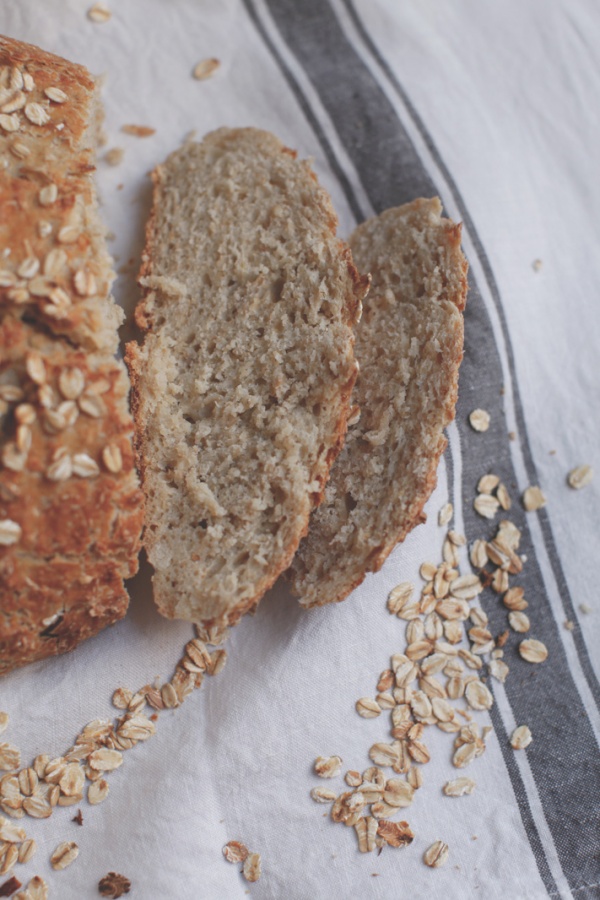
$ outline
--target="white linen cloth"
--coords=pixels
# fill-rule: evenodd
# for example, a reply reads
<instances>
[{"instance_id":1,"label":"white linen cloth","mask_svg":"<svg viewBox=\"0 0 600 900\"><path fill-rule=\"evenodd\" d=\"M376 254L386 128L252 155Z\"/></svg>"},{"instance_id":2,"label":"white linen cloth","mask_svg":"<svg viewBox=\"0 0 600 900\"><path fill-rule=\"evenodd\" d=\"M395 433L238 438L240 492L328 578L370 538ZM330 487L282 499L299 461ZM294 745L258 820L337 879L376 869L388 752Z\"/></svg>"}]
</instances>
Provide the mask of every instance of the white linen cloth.
<instances>
[{"instance_id":1,"label":"white linen cloth","mask_svg":"<svg viewBox=\"0 0 600 900\"><path fill-rule=\"evenodd\" d=\"M600 142L600 20L594 0L508 0L405 3L394 0L170 0L111 0L112 19L101 26L86 19L86 0L4 0L0 9L0 32L34 43L105 74L107 147L125 147L123 164L112 168L99 157L98 182L119 276L114 291L130 315L137 298L135 280L151 194L147 173L195 129L198 137L218 126L251 125L270 129L303 156L311 156L340 216L340 233L349 234L357 219L418 195L431 179L451 216L465 220L465 246L473 277L457 423L449 429L450 446L427 510L428 518L344 604L306 613L278 586L230 636L228 666L176 711L160 713L155 737L126 753L123 768L109 776L110 795L101 806L82 805L84 827L72 823L75 808L59 810L47 821L22 820L39 845L36 857L15 872L23 882L37 872L49 881L51 897L74 900L97 897L97 881L111 869L132 879L132 897L225 900L246 896L292 900L409 899L600 898L600 829L590 810L600 810L598 679L600 675L600 605L594 568L599 556L600 420L599 412L600 256L598 149ZM505 657L512 670L504 690L494 681L496 719L476 712L479 725L495 724L486 753L463 772L451 765L452 737L430 727L424 736L432 757L412 806L402 812L417 836L408 849L361 856L352 830L334 824L308 796L312 786L344 787L342 780L322 782L311 771L316 755L340 754L346 769L366 769L370 744L389 739L388 715L363 721L353 709L359 696L374 696L378 675L405 646L404 625L385 610L387 592L400 581L419 583L420 562L441 560L440 507L450 498L469 540L492 532L470 512L476 481L485 471L481 448L505 470L514 504L535 473L548 501L546 510L528 514L531 636L544 638L551 652L543 667L527 667L517 656L512 634ZM169 678L193 629L188 624L164 621L153 609L148 565L132 583L128 617L69 655L22 669L0 681L0 707L11 715L4 738L21 747L24 765L38 753L62 754L89 719L116 714L109 700L114 689ZM220 854L229 839L239 839L262 855L262 879L250 886ZM64 872L52 872L48 855L62 840L77 840L81 856ZM596 466L597 480L579 493L566 486L566 472L583 462ZM478 782L473 796L451 800L440 792L446 780L465 774ZM450 862L438 871L424 866L421 854L437 838L449 843ZM530 749L514 753L506 743L513 726L537 721ZM470 410L480 405L493 412L490 433L474 435L465 421ZM222 66L210 81L192 79L195 63L216 56ZM498 623L507 619L496 595L487 592L480 603ZM142 140L119 132L128 123L154 126L157 134Z\"/></svg>"}]
</instances>

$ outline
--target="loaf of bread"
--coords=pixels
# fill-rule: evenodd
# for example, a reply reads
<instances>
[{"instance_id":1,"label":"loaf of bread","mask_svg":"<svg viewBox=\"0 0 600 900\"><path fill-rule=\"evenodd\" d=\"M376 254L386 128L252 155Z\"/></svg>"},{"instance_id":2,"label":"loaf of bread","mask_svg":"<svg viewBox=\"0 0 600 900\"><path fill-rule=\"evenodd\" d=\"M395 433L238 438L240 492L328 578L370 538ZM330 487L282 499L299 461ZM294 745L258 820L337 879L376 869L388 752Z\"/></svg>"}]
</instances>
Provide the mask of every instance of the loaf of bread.
<instances>
[{"instance_id":1,"label":"loaf of bread","mask_svg":"<svg viewBox=\"0 0 600 900\"><path fill-rule=\"evenodd\" d=\"M0 38L0 413L2 420L0 453L0 672L70 649L125 613L128 598L122 581L136 572L143 515L143 500L135 471L132 444L133 425L128 409L128 380L125 366L114 358L122 313L109 295L113 274L97 209L92 173L100 110L97 86L87 70L36 48L7 38Z\"/></svg>"},{"instance_id":2,"label":"loaf of bread","mask_svg":"<svg viewBox=\"0 0 600 900\"><path fill-rule=\"evenodd\" d=\"M372 273L372 284L356 334L356 355L361 367L353 397L361 416L349 429L345 445L333 468L322 505L312 513L308 535L302 542L289 572L293 591L307 607L343 600L364 578L366 573L377 571L396 544L424 519L423 508L435 485L438 461L446 445L444 429L454 417L463 341L463 316L467 286L467 264L460 248L461 226L441 217L441 201L422 199L385 212L357 227L349 242L359 270Z\"/></svg>"},{"instance_id":3,"label":"loaf of bread","mask_svg":"<svg viewBox=\"0 0 600 900\"><path fill-rule=\"evenodd\" d=\"M128 344L142 482L146 499L145 547L154 569L154 597L165 616L197 621L234 623L255 604L289 564L306 529L311 509L320 501L329 470L343 440L356 372L353 330L369 280L358 277L348 248L335 237L337 221L328 197L309 166L270 134L251 128L215 131L199 143L187 143L153 173L154 197L141 276L144 298L137 310L137 322L146 332L143 346Z\"/></svg>"}]
</instances>

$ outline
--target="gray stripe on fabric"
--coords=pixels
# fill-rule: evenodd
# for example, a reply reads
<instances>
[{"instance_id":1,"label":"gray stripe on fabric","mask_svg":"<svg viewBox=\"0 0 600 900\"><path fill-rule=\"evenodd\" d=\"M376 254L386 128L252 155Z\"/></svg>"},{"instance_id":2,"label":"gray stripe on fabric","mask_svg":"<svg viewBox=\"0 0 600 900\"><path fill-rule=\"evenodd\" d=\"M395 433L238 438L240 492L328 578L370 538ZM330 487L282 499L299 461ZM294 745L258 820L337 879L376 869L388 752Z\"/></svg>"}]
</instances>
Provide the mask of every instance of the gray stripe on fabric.
<instances>
[{"instance_id":1,"label":"gray stripe on fabric","mask_svg":"<svg viewBox=\"0 0 600 900\"><path fill-rule=\"evenodd\" d=\"M348 12L363 41L400 97L432 157L435 161L454 198L462 220L471 238L497 312L505 342L507 363L514 389L515 414L525 466L530 484L538 484L538 478L529 440L516 372L515 362L504 310L496 280L487 254L463 199L454 180L422 120L403 87L365 29L351 0L341 0ZM547 511L542 509L537 512L549 561L567 619L577 624L577 616L556 546ZM579 657L582 670L597 706L600 707L600 683L591 662L581 628L576 624L571 635Z\"/></svg>"},{"instance_id":2,"label":"gray stripe on fabric","mask_svg":"<svg viewBox=\"0 0 600 900\"><path fill-rule=\"evenodd\" d=\"M378 210L412 199L417 194L430 195L437 192L387 98L344 36L329 7L309 0L300 6L287 0L267 3L280 32L309 77L352 158L374 207ZM561 718L558 743L539 742L530 758L536 781L543 793L544 809L570 881L588 880L584 856L590 849L574 827L565 828L565 801L570 808L568 815L577 819L579 829L592 825L589 813L595 785L599 783L597 747L568 665L555 623L546 602L546 615L539 609L540 628L537 633L549 647L552 663L534 670L513 651L513 675L507 683L516 718L545 733L547 720L543 710ZM486 388L496 414L497 429L504 418L500 401L501 367L488 318L476 285L472 282L469 309L466 319L467 341L473 349L470 368L467 359L462 379L465 384L467 373L480 379L483 371L487 377ZM495 465L500 450L505 450L503 479L510 485L515 482L505 430L492 441L485 440L478 446L467 445L465 476ZM528 565L527 577L530 596L545 596L537 563ZM572 762L583 756L589 790L587 799L581 796ZM494 609L497 631L505 627L505 612L496 603ZM531 540L524 521L524 547L533 556ZM470 521L471 537L479 533L481 524ZM546 871L542 876L550 891L556 890ZM459 411L463 435L467 434L462 407ZM353 73L350 79L336 77L340 71ZM479 365L480 350L484 351L485 367ZM251 0L246 0L247 9L255 11ZM260 30L260 22L254 13L253 18Z\"/></svg>"},{"instance_id":3,"label":"gray stripe on fabric","mask_svg":"<svg viewBox=\"0 0 600 900\"><path fill-rule=\"evenodd\" d=\"M266 30L257 14L254 3L243 0L246 9L254 25L282 72L309 124L323 149L325 156L341 187L354 216L359 221L363 218L360 206L347 178L324 132L307 99L301 90L292 72Z\"/></svg>"}]
</instances>

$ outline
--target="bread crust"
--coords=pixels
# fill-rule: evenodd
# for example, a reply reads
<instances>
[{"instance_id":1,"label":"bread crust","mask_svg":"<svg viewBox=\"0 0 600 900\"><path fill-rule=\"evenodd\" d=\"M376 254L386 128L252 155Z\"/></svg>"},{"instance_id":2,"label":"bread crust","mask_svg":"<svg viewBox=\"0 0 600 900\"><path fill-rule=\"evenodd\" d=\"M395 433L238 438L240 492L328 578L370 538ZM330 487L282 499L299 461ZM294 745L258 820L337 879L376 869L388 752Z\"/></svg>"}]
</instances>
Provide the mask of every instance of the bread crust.
<instances>
[{"instance_id":1,"label":"bread crust","mask_svg":"<svg viewBox=\"0 0 600 900\"><path fill-rule=\"evenodd\" d=\"M303 509L294 511L295 528L286 545L270 563L263 575L255 581L252 591L246 590L242 599L231 598L227 605L213 604L211 613L199 599L196 609L184 609L155 581L155 598L160 612L168 617L200 619L209 626L219 622L234 624L247 612L251 610L291 562L300 540L307 531L310 510L321 501L330 468L342 445L346 431L350 398L357 374L356 362L351 362L345 382L339 385L335 414L336 420L328 439L326 453L315 472L315 485L305 500ZM152 174L153 186L153 207L146 229L146 241L139 281L145 294L136 309L136 323L147 334L152 336L156 327L156 294L164 297L178 286L170 285L156 262L160 227L158 216L163 207L163 188L170 161L176 153L165 164L156 168ZM350 351L353 344L352 328L360 315L361 303L370 281L357 272L348 247L334 238L338 221L329 200L321 189L317 187L329 240L334 240L337 254L345 267L346 286L343 304L342 321L347 328L346 351ZM146 349L132 343L127 346L126 358L132 385L132 406L136 423L138 463L142 484L147 494L151 490L150 461L147 440L148 419L144 394L147 389L145 370L147 364ZM215 154L222 154L244 142L262 156L285 154L295 159L295 152L285 147L273 135L253 129L222 129L205 137L203 146ZM146 528L145 543L151 563L157 559L156 542L151 530ZM314 173L306 167L311 182L317 182ZM200 595L203 589L198 584L197 589Z\"/></svg>"},{"instance_id":2,"label":"bread crust","mask_svg":"<svg viewBox=\"0 0 600 900\"><path fill-rule=\"evenodd\" d=\"M327 501L312 517L307 538L303 542L288 574L292 590L307 608L344 600L364 579L367 573L378 571L396 545L404 540L413 528L425 521L424 507L436 485L439 460L447 445L443 430L454 418L457 397L459 368L463 353L464 326L462 317L451 311L463 312L466 301L468 264L460 248L461 226L441 217L441 202L434 200L418 199L402 207L389 210L359 226L349 240L357 263L367 268L374 265L370 257L376 240L380 249L385 246L385 233L393 235L398 223L414 225L417 230L433 227L432 256L439 253L442 284L438 299L448 304L444 323L440 333L444 339L444 351L439 353L436 377L439 386L436 407L424 412L424 419L429 414L433 422L427 447L419 445L418 432L406 445L418 447L418 466L410 457L398 459L394 475L386 485L385 493L389 507L389 515L384 523L373 526L373 531L361 542L350 512L343 523L337 522L338 529L348 528L347 543L336 547L335 555L328 547L328 528L321 517L327 515ZM367 315L371 304L375 306L381 292L390 288L386 275L393 269L402 266L400 248L390 242L389 258L384 256L381 269L372 268L373 287L366 304ZM353 460L361 444L360 439L348 444L333 471L331 480L332 500L348 486ZM399 321L402 321L402 302L423 306L423 316L427 316L427 304L434 296L426 291L423 299L397 296ZM415 476L409 497L404 494L402 477L415 464ZM359 504L368 504L368 484L354 485ZM360 376L354 398L358 404L365 405ZM369 385L377 384L377 373L369 372ZM359 325L357 345L357 353L360 364L361 342ZM313 567L317 567L322 577L314 577Z\"/></svg>"},{"instance_id":3,"label":"bread crust","mask_svg":"<svg viewBox=\"0 0 600 900\"><path fill-rule=\"evenodd\" d=\"M128 602L123 580L136 573L143 517L143 500L135 470L132 443L133 424L128 408L128 381L125 366L114 358L122 313L108 294L114 276L96 209L96 196L91 174L94 170L94 146L100 116L96 82L86 69L27 44L0 36L0 107L13 111L0 113L0 240L0 350L0 414L3 425L0 450L0 675L18 666L66 651L124 615Z\"/></svg>"}]
</instances>

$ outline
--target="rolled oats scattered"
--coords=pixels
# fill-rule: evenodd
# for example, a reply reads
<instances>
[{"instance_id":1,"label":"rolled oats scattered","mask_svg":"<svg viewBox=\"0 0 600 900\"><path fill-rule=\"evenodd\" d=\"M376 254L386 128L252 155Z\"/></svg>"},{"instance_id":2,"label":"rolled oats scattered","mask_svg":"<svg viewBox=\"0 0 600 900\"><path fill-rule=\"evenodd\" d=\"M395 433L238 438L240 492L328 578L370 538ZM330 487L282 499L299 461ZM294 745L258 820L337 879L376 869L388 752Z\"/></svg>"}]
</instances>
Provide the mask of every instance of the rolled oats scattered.
<instances>
[{"instance_id":1,"label":"rolled oats scattered","mask_svg":"<svg viewBox=\"0 0 600 900\"><path fill-rule=\"evenodd\" d=\"M394 588L389 594L387 603L388 609L392 614L398 614L409 601L413 595L414 589L413 583L407 582L403 582Z\"/></svg>"},{"instance_id":2,"label":"rolled oats scattered","mask_svg":"<svg viewBox=\"0 0 600 900\"><path fill-rule=\"evenodd\" d=\"M438 519L438 524L443 527L451 521L453 514L453 507L452 503L448 502L442 506L439 512Z\"/></svg>"},{"instance_id":3,"label":"rolled oats scattered","mask_svg":"<svg viewBox=\"0 0 600 900\"><path fill-rule=\"evenodd\" d=\"M28 797L23 801L23 808L28 815L34 818L47 818L51 816L52 812L52 806L47 800L40 796L34 796Z\"/></svg>"},{"instance_id":4,"label":"rolled oats scattered","mask_svg":"<svg viewBox=\"0 0 600 900\"><path fill-rule=\"evenodd\" d=\"M369 751L369 757L376 765L387 766L392 766L399 761L399 749L397 740L394 744L379 743L373 744Z\"/></svg>"},{"instance_id":5,"label":"rolled oats scattered","mask_svg":"<svg viewBox=\"0 0 600 900\"><path fill-rule=\"evenodd\" d=\"M492 659L489 664L489 669L490 673L494 678L502 683L504 683L509 673L509 668L505 662L501 659Z\"/></svg>"},{"instance_id":6,"label":"rolled oats scattered","mask_svg":"<svg viewBox=\"0 0 600 900\"><path fill-rule=\"evenodd\" d=\"M22 794L27 797L32 796L36 791L39 781L37 774L33 768L29 767L21 770L18 776L19 787Z\"/></svg>"},{"instance_id":7,"label":"rolled oats scattered","mask_svg":"<svg viewBox=\"0 0 600 900\"><path fill-rule=\"evenodd\" d=\"M20 763L20 751L14 746L8 743L0 743L0 771L10 771L19 767ZM2 839L2 835L0 833L0 839Z\"/></svg>"},{"instance_id":8,"label":"rolled oats scattered","mask_svg":"<svg viewBox=\"0 0 600 900\"><path fill-rule=\"evenodd\" d=\"M521 633L529 631L530 627L530 621L527 615L523 612L511 611L508 617L511 628L515 631Z\"/></svg>"},{"instance_id":9,"label":"rolled oats scattered","mask_svg":"<svg viewBox=\"0 0 600 900\"><path fill-rule=\"evenodd\" d=\"M472 794L476 786L476 782L467 777L460 777L460 778L447 782L443 788L443 792L446 796L453 797L459 797Z\"/></svg>"},{"instance_id":10,"label":"rolled oats scattered","mask_svg":"<svg viewBox=\"0 0 600 900\"><path fill-rule=\"evenodd\" d=\"M548 651L546 647L541 641L534 639L526 639L519 644L519 652L522 658L527 661L534 664L544 662L548 656Z\"/></svg>"},{"instance_id":11,"label":"rolled oats scattered","mask_svg":"<svg viewBox=\"0 0 600 900\"><path fill-rule=\"evenodd\" d=\"M496 497L486 494L479 494L476 498L473 505L476 512L483 517L492 520L498 511L500 504Z\"/></svg>"},{"instance_id":12,"label":"rolled oats scattered","mask_svg":"<svg viewBox=\"0 0 600 900\"><path fill-rule=\"evenodd\" d=\"M528 603L524 598L524 589L521 587L514 587L516 588L511 588L503 595L503 602L506 607L511 610L522 611L528 607Z\"/></svg>"},{"instance_id":13,"label":"rolled oats scattered","mask_svg":"<svg viewBox=\"0 0 600 900\"><path fill-rule=\"evenodd\" d=\"M230 841L221 849L226 860L231 863L238 863L243 862L247 859L249 852L246 846L242 842L236 841ZM324 789L314 789L317 790L326 790ZM335 794L333 798L335 800Z\"/></svg>"},{"instance_id":14,"label":"rolled oats scattered","mask_svg":"<svg viewBox=\"0 0 600 900\"><path fill-rule=\"evenodd\" d=\"M487 474L480 478L477 484L477 493L492 494L494 490L498 487L500 481L499 477L493 474Z\"/></svg>"},{"instance_id":15,"label":"rolled oats scattered","mask_svg":"<svg viewBox=\"0 0 600 900\"><path fill-rule=\"evenodd\" d=\"M102 772L114 770L122 765L123 761L122 753L116 750L106 748L102 748L92 752L88 759L89 764L91 768Z\"/></svg>"},{"instance_id":16,"label":"rolled oats scattered","mask_svg":"<svg viewBox=\"0 0 600 900\"><path fill-rule=\"evenodd\" d=\"M354 770L350 770L345 773L344 779L349 786L354 787L358 787L362 785L363 779L359 772Z\"/></svg>"},{"instance_id":17,"label":"rolled oats scattered","mask_svg":"<svg viewBox=\"0 0 600 900\"><path fill-rule=\"evenodd\" d=\"M109 21L111 17L111 11L104 2L97 2L87 10L87 16L94 24L103 24Z\"/></svg>"},{"instance_id":18,"label":"rolled oats scattered","mask_svg":"<svg viewBox=\"0 0 600 900\"><path fill-rule=\"evenodd\" d=\"M5 875L11 870L18 861L18 847L14 844L12 844L6 848L0 862L0 875Z\"/></svg>"},{"instance_id":19,"label":"rolled oats scattered","mask_svg":"<svg viewBox=\"0 0 600 900\"><path fill-rule=\"evenodd\" d=\"M511 508L512 504L508 491L505 485L502 482L498 487L496 494L499 502L502 509L506 511Z\"/></svg>"},{"instance_id":20,"label":"rolled oats scattered","mask_svg":"<svg viewBox=\"0 0 600 900\"><path fill-rule=\"evenodd\" d=\"M206 80L213 76L220 67L220 61L215 58L208 58L202 60L195 65L192 73L195 80Z\"/></svg>"},{"instance_id":21,"label":"rolled oats scattered","mask_svg":"<svg viewBox=\"0 0 600 900\"><path fill-rule=\"evenodd\" d=\"M407 774L407 779L413 790L417 790L422 787L424 779L423 778L422 770L419 766L411 765Z\"/></svg>"},{"instance_id":22,"label":"rolled oats scattered","mask_svg":"<svg viewBox=\"0 0 600 900\"><path fill-rule=\"evenodd\" d=\"M450 593L455 598L465 600L472 600L483 590L483 586L478 576L469 573L468 575L460 576L452 581L450 587Z\"/></svg>"},{"instance_id":23,"label":"rolled oats scattered","mask_svg":"<svg viewBox=\"0 0 600 900\"><path fill-rule=\"evenodd\" d=\"M64 869L71 865L77 857L79 853L78 845L72 841L68 841L60 843L50 857L50 862L53 869L58 870Z\"/></svg>"},{"instance_id":24,"label":"rolled oats scattered","mask_svg":"<svg viewBox=\"0 0 600 900\"><path fill-rule=\"evenodd\" d=\"M488 430L490 423L490 416L488 412L482 409L474 409L469 416L469 423L474 430L478 432L485 432Z\"/></svg>"},{"instance_id":25,"label":"rolled oats scattered","mask_svg":"<svg viewBox=\"0 0 600 900\"><path fill-rule=\"evenodd\" d=\"M7 729L9 722L9 716L7 712L0 711L0 735Z\"/></svg>"},{"instance_id":26,"label":"rolled oats scattered","mask_svg":"<svg viewBox=\"0 0 600 900\"><path fill-rule=\"evenodd\" d=\"M530 486L524 491L522 499L524 507L527 511L534 511L539 509L546 505L546 499L540 488L536 486Z\"/></svg>"},{"instance_id":27,"label":"rolled oats scattered","mask_svg":"<svg viewBox=\"0 0 600 900\"><path fill-rule=\"evenodd\" d=\"M320 756L315 760L314 769L318 776L324 778L331 778L336 776L340 773L342 766L342 759L338 756L324 757Z\"/></svg>"},{"instance_id":28,"label":"rolled oats scattered","mask_svg":"<svg viewBox=\"0 0 600 900\"><path fill-rule=\"evenodd\" d=\"M11 823L4 817L0 816L0 841L10 844L21 844L28 838L24 829Z\"/></svg>"},{"instance_id":29,"label":"rolled oats scattered","mask_svg":"<svg viewBox=\"0 0 600 900\"><path fill-rule=\"evenodd\" d=\"M511 746L516 750L528 747L531 743L533 738L530 730L528 726L524 725L516 728L513 732L510 739Z\"/></svg>"},{"instance_id":30,"label":"rolled oats scattered","mask_svg":"<svg viewBox=\"0 0 600 900\"><path fill-rule=\"evenodd\" d=\"M588 485L592 482L594 473L592 467L589 465L580 465L569 472L567 479L569 485L573 488L578 490Z\"/></svg>"},{"instance_id":31,"label":"rolled oats scattered","mask_svg":"<svg viewBox=\"0 0 600 900\"><path fill-rule=\"evenodd\" d=\"M311 796L314 801L321 803L329 803L334 802L337 796L335 791L324 788L313 788L311 791Z\"/></svg>"},{"instance_id":32,"label":"rolled oats scattered","mask_svg":"<svg viewBox=\"0 0 600 900\"><path fill-rule=\"evenodd\" d=\"M466 767L468 764L474 760L477 754L477 746L473 743L464 743L456 749L452 759L453 765L458 768Z\"/></svg>"},{"instance_id":33,"label":"rolled oats scattered","mask_svg":"<svg viewBox=\"0 0 600 900\"><path fill-rule=\"evenodd\" d=\"M96 805L102 802L107 796L109 792L109 785L105 778L101 778L89 785L87 797L89 804Z\"/></svg>"},{"instance_id":34,"label":"rolled oats scattered","mask_svg":"<svg viewBox=\"0 0 600 900\"><path fill-rule=\"evenodd\" d=\"M449 855L449 849L447 844L439 840L438 840L427 849L424 854L423 859L426 865L436 868L444 865L448 861Z\"/></svg>"},{"instance_id":35,"label":"rolled oats scattered","mask_svg":"<svg viewBox=\"0 0 600 900\"><path fill-rule=\"evenodd\" d=\"M250 853L246 859L243 866L243 875L246 880L252 883L258 881L261 875L261 856L257 853Z\"/></svg>"},{"instance_id":36,"label":"rolled oats scattered","mask_svg":"<svg viewBox=\"0 0 600 900\"><path fill-rule=\"evenodd\" d=\"M360 715L364 718L375 718L381 714L382 710L379 704L374 700L370 698L360 698L356 704L356 709L359 715Z\"/></svg>"},{"instance_id":37,"label":"rolled oats scattered","mask_svg":"<svg viewBox=\"0 0 600 900\"><path fill-rule=\"evenodd\" d=\"M465 689L465 695L467 702L471 708L480 710L487 709L491 709L494 704L494 699L489 689L481 681L475 680L469 682Z\"/></svg>"},{"instance_id":38,"label":"rolled oats scattered","mask_svg":"<svg viewBox=\"0 0 600 900\"><path fill-rule=\"evenodd\" d=\"M36 852L37 846L34 839L27 839L19 846L18 855L18 860L20 864L25 864L31 860Z\"/></svg>"},{"instance_id":39,"label":"rolled oats scattered","mask_svg":"<svg viewBox=\"0 0 600 900\"><path fill-rule=\"evenodd\" d=\"M386 782L383 794L383 800L390 806L397 808L406 808L412 803L413 799L414 791L412 787L408 782L398 778L392 778Z\"/></svg>"},{"instance_id":40,"label":"rolled oats scattered","mask_svg":"<svg viewBox=\"0 0 600 900\"><path fill-rule=\"evenodd\" d=\"M414 840L414 834L406 821L396 822L391 822L383 819L378 822L377 833L389 846L396 848L401 848L409 845Z\"/></svg>"}]
</instances>

